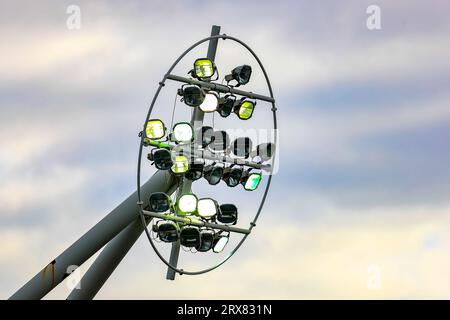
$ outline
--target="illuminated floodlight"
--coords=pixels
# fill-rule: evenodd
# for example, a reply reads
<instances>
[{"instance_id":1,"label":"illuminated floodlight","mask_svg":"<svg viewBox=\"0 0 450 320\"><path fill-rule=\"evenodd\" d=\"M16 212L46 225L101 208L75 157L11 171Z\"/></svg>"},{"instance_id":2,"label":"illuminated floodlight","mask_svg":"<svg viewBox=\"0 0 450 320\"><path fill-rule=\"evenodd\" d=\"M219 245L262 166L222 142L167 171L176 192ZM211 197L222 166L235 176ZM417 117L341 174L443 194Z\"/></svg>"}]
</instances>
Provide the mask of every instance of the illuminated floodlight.
<instances>
[{"instance_id":1,"label":"illuminated floodlight","mask_svg":"<svg viewBox=\"0 0 450 320\"><path fill-rule=\"evenodd\" d=\"M192 126L189 123L185 122L181 122L174 125L171 136L172 140L180 144L184 144L192 142L194 134Z\"/></svg>"},{"instance_id":2,"label":"illuminated floodlight","mask_svg":"<svg viewBox=\"0 0 450 320\"><path fill-rule=\"evenodd\" d=\"M219 207L216 201L210 198L203 198L198 200L197 209L197 211L198 215L206 219L210 219L215 216L218 212Z\"/></svg>"},{"instance_id":3,"label":"illuminated floodlight","mask_svg":"<svg viewBox=\"0 0 450 320\"><path fill-rule=\"evenodd\" d=\"M207 113L216 111L218 107L219 101L219 96L217 93L213 92L210 92L206 94L203 102L201 103L199 107L203 112Z\"/></svg>"},{"instance_id":4,"label":"illuminated floodlight","mask_svg":"<svg viewBox=\"0 0 450 320\"><path fill-rule=\"evenodd\" d=\"M198 201L197 197L193 194L185 194L180 197L178 201L178 208L180 212L184 214L193 213L197 211L197 205Z\"/></svg>"},{"instance_id":5,"label":"illuminated floodlight","mask_svg":"<svg viewBox=\"0 0 450 320\"><path fill-rule=\"evenodd\" d=\"M209 78L210 78L214 75L215 71L214 63L209 59L205 58L199 58L201 59L196 59L194 63L194 68L192 73L191 74L195 77L202 80Z\"/></svg>"},{"instance_id":6,"label":"illuminated floodlight","mask_svg":"<svg viewBox=\"0 0 450 320\"><path fill-rule=\"evenodd\" d=\"M147 122L145 133L147 138L154 140L160 139L164 137L166 133L165 125L164 124L161 120L157 119L152 119Z\"/></svg>"},{"instance_id":7,"label":"illuminated floodlight","mask_svg":"<svg viewBox=\"0 0 450 320\"><path fill-rule=\"evenodd\" d=\"M251 118L256 104L256 102L251 101L247 100L243 99L245 100L241 100L234 108L234 111L239 118L239 119L243 120L247 120Z\"/></svg>"},{"instance_id":8,"label":"illuminated floodlight","mask_svg":"<svg viewBox=\"0 0 450 320\"><path fill-rule=\"evenodd\" d=\"M187 171L189 168L189 163L187 157L183 155L178 155L174 157L173 164L171 168L172 172L179 174L187 172Z\"/></svg>"}]
</instances>

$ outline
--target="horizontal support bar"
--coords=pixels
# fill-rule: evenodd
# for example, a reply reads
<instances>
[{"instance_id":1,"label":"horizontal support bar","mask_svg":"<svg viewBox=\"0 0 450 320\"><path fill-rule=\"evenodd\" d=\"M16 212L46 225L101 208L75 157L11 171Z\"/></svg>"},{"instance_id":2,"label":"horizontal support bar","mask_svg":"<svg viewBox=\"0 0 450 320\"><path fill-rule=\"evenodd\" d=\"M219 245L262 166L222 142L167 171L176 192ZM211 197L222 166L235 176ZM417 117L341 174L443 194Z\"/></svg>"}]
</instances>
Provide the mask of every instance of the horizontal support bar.
<instances>
[{"instance_id":1,"label":"horizontal support bar","mask_svg":"<svg viewBox=\"0 0 450 320\"><path fill-rule=\"evenodd\" d=\"M166 76L168 79L185 83L193 85L197 85L204 88L216 91L223 93L230 93L238 95L247 97L253 99L265 101L267 102L274 103L276 100L270 97L241 90L221 84L196 80L175 75L170 74Z\"/></svg>"},{"instance_id":2,"label":"horizontal support bar","mask_svg":"<svg viewBox=\"0 0 450 320\"><path fill-rule=\"evenodd\" d=\"M234 232L244 234L250 234L250 230L247 229L230 226L211 223L194 218L188 218L172 215L161 213L159 213L143 210L144 215L152 217L157 218L179 222L190 225L201 227L206 227L230 232Z\"/></svg>"}]
</instances>

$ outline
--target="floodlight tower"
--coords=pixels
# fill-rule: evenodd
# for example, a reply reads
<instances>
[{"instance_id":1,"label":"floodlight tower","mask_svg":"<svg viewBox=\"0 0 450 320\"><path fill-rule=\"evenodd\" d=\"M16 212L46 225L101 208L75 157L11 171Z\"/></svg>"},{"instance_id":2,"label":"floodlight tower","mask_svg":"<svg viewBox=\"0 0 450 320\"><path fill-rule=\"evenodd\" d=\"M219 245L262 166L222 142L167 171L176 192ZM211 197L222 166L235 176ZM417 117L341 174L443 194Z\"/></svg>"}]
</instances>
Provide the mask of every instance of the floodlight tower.
<instances>
[{"instance_id":1,"label":"floodlight tower","mask_svg":"<svg viewBox=\"0 0 450 320\"><path fill-rule=\"evenodd\" d=\"M105 247L80 281L80 285L70 293L67 299L93 299L97 293L139 237L144 231L156 254L168 268L166 278L174 281L176 274L198 275L214 270L227 261L241 246L256 225L270 187L275 159L275 144L271 142L260 144L252 151L252 141L246 137L240 137L230 143L227 132L203 125L205 113L216 112L225 118L234 112L239 120L247 120L252 117L257 101L270 102L273 119L274 143L277 139L277 126L275 101L268 76L259 58L249 46L239 39L220 33L220 26L212 26L211 36L197 42L187 49L171 66L160 82L148 111L140 136L141 140L139 150L137 177L137 191L44 268L9 299L40 299L67 277L74 268L82 264L100 249ZM211 186L223 181L231 188L242 184L243 190L252 191L259 187L263 172L267 173L267 181L257 211L248 228L237 227L238 209L234 204L226 203L220 204L212 198L198 198L192 191L192 183L204 177ZM241 85L248 84L252 72L251 65L241 65L224 78L227 84L218 83L217 68L214 62L218 43L220 39L233 41L247 49L256 60L265 78L269 92L268 96L237 89ZM183 83L178 93L185 104L193 109L191 120L179 123L168 129L162 120L152 118L152 110L167 80ZM216 265L197 271L187 271L177 267L181 246L200 252L222 252L227 243L231 233L243 234L242 238L228 256ZM190 51L205 42L209 42L206 58L196 59L189 78L171 74L175 67ZM146 157L158 170L145 184L141 183L143 153L146 148L152 148ZM155 238L172 246L169 261L164 258L154 243Z\"/></svg>"}]
</instances>

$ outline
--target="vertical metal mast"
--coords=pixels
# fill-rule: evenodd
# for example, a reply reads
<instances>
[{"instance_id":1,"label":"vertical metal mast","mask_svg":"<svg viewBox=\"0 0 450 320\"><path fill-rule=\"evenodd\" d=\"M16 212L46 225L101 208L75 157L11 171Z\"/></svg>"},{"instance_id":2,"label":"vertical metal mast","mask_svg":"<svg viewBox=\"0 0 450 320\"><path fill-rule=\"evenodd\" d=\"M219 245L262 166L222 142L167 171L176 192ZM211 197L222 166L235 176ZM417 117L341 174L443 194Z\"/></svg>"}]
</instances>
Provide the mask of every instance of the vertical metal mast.
<instances>
[{"instance_id":1,"label":"vertical metal mast","mask_svg":"<svg viewBox=\"0 0 450 320\"><path fill-rule=\"evenodd\" d=\"M191 124L194 129L194 132L203 125L204 116L204 112L199 108L195 108L191 120ZM171 244L172 245L169 262L172 266L176 267L178 262L179 255L180 249L180 242L179 240ZM209 42L207 54L207 58L214 62L216 54L218 43L218 38L212 39ZM183 194L191 192L191 188L192 182L188 180L184 180L182 188L178 195L177 193L177 198ZM166 279L170 280L174 280L176 275L175 271L169 267L168 267ZM216 36L220 34L220 26L213 25L211 31L211 36Z\"/></svg>"}]
</instances>

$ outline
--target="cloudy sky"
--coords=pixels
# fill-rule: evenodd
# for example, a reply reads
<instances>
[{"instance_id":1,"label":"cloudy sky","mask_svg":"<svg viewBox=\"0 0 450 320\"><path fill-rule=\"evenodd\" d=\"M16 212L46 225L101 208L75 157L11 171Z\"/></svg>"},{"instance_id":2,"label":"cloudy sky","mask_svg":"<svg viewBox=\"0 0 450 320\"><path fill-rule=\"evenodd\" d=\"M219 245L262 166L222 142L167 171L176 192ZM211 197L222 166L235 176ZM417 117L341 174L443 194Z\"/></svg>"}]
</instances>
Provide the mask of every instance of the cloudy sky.
<instances>
[{"instance_id":1,"label":"cloudy sky","mask_svg":"<svg viewBox=\"0 0 450 320\"><path fill-rule=\"evenodd\" d=\"M449 3L443 0L351 1L170 1L0 1L0 227L0 299L10 295L136 189L135 173L140 129L158 82L178 55L196 40L208 36L212 24L221 25L224 33L243 39L258 53L271 78L278 105L280 134L279 168L256 230L235 257L220 269L200 277L181 276L174 283L164 280L165 268L152 251L145 237L141 237L96 298L161 299L254 298L258 299L367 298L450 298L450 78ZM223 75L235 64L251 63L255 70L249 90L268 94L260 72L247 54L230 42L220 42L216 61ZM201 189L211 196L237 203L244 221L253 215L260 195L222 187ZM270 111L263 103L255 112L255 121L243 123L236 120L219 123L225 127L267 127ZM168 86L154 113L167 120L173 104L173 87ZM374 4L381 8L381 30L367 29L367 7ZM81 29L69 30L67 7L76 4L81 10ZM193 258L184 253L180 260L190 266L203 266L219 258L211 254ZM68 295L70 277L46 297L61 299ZM195 55L206 55L204 45L179 66L176 73L185 75ZM176 115L181 119L189 113L181 104ZM87 269L91 260L81 267Z\"/></svg>"}]
</instances>

